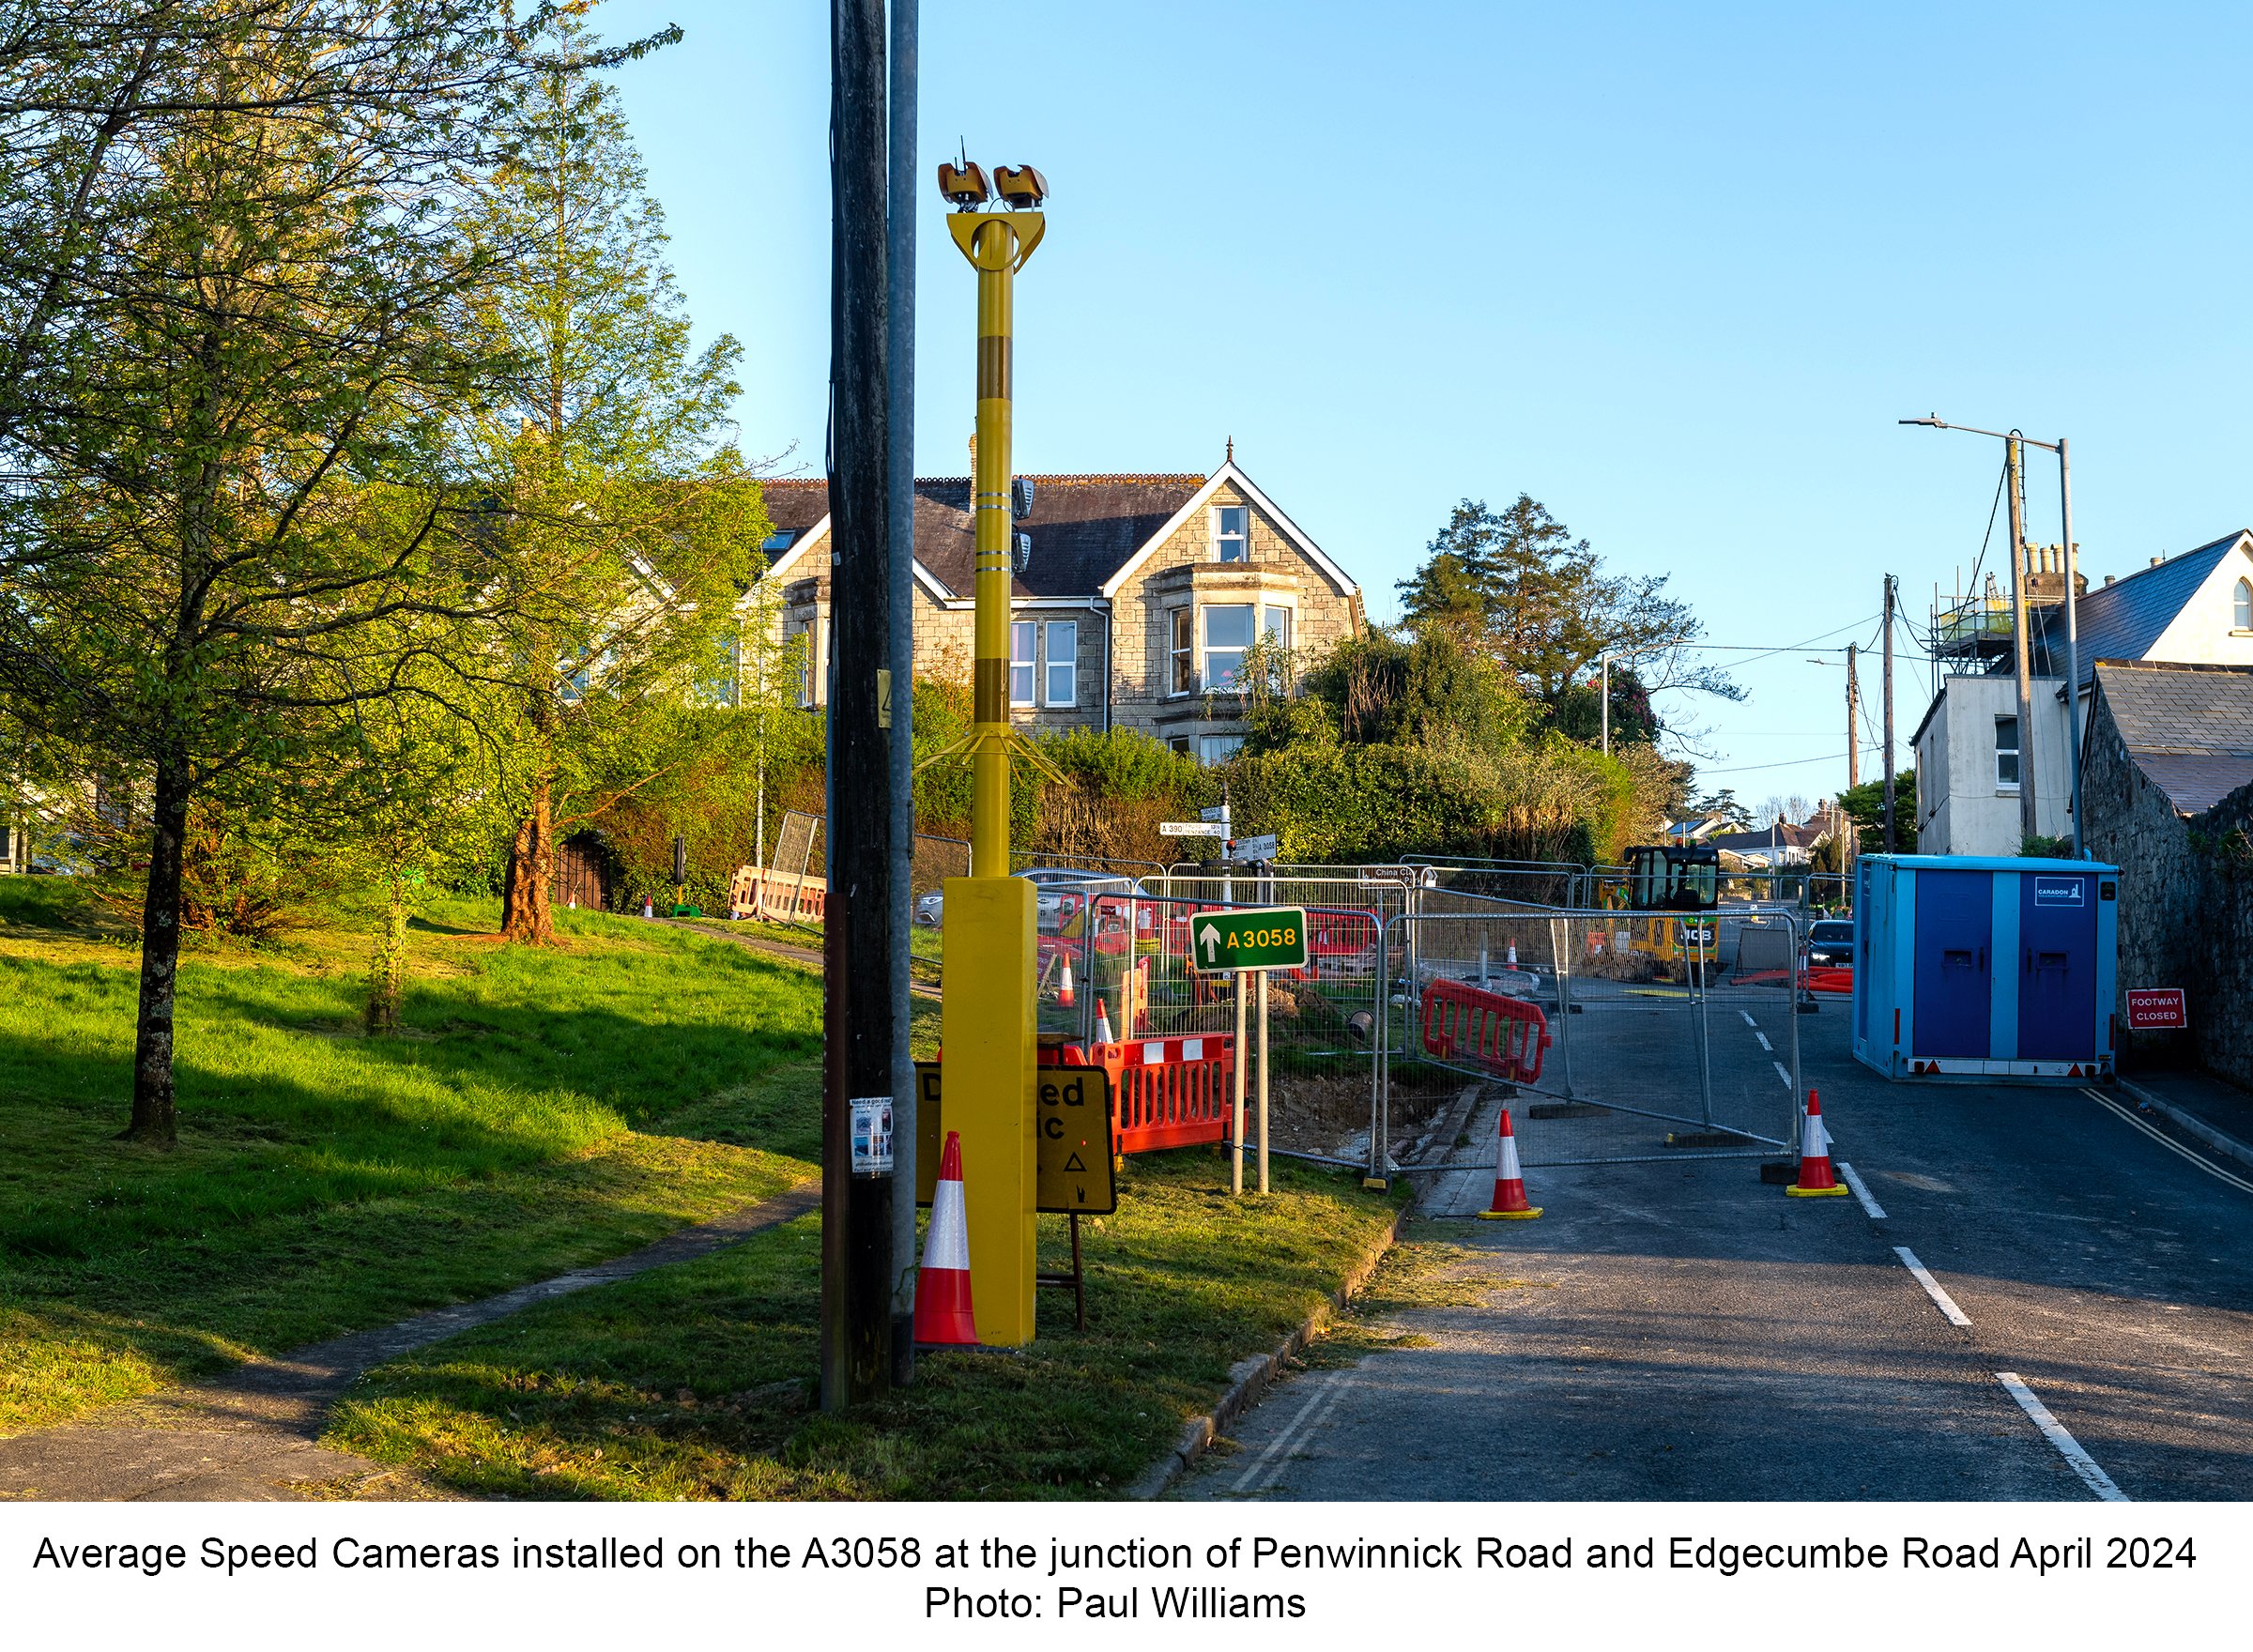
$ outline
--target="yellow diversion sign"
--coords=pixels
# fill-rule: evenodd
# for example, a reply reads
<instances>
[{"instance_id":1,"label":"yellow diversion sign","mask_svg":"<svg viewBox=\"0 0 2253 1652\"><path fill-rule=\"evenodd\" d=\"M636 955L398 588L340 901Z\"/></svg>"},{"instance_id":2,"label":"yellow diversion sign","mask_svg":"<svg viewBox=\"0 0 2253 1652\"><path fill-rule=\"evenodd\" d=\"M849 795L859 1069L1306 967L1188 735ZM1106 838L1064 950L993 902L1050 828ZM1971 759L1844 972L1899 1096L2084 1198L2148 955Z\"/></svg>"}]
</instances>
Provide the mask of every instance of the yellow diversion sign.
<instances>
[{"instance_id":1,"label":"yellow diversion sign","mask_svg":"<svg viewBox=\"0 0 2253 1652\"><path fill-rule=\"evenodd\" d=\"M1035 1068L1036 1210L1048 1214L1109 1215L1117 1207L1111 1144L1114 1097L1110 1074L1102 1068L1042 1066ZM943 1140L941 1063L917 1063L918 1203L931 1203Z\"/></svg>"}]
</instances>

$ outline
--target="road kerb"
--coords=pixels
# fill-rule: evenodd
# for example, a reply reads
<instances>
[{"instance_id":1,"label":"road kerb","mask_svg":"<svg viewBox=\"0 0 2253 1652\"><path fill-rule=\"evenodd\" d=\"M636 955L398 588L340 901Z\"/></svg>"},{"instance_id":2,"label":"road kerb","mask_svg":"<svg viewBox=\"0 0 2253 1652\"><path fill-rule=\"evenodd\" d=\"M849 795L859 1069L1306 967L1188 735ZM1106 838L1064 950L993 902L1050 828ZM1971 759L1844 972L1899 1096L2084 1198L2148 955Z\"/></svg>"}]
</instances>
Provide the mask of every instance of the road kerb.
<instances>
[{"instance_id":1,"label":"road kerb","mask_svg":"<svg viewBox=\"0 0 2253 1652\"><path fill-rule=\"evenodd\" d=\"M1411 1207L1402 1207L1384 1235L1348 1273L1339 1288L1269 1354L1248 1356L1231 1369L1231 1385L1210 1413L1188 1419L1172 1448L1122 1494L1127 1500L1152 1500L1162 1494L1205 1452L1212 1440L1258 1401L1286 1362L1302 1351L1369 1280L1386 1255L1395 1247L1411 1213Z\"/></svg>"},{"instance_id":2,"label":"road kerb","mask_svg":"<svg viewBox=\"0 0 2253 1652\"><path fill-rule=\"evenodd\" d=\"M2248 1168L2253 1168L2253 1146L2219 1129L2188 1110L2129 1079L2121 1078L2118 1085L2153 1110L2159 1113L2211 1150Z\"/></svg>"}]
</instances>

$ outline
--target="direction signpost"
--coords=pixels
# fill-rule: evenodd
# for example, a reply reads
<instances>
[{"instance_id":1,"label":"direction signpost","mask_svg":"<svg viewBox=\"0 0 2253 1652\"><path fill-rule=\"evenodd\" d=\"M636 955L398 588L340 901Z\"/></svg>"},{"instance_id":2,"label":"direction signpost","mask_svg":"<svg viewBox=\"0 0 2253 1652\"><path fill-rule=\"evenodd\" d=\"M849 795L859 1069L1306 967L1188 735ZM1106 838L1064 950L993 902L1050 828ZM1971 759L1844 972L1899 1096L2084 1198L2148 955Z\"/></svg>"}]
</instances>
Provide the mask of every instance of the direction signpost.
<instances>
[{"instance_id":1,"label":"direction signpost","mask_svg":"<svg viewBox=\"0 0 2253 1652\"><path fill-rule=\"evenodd\" d=\"M1203 837L1225 839L1230 834L1228 824L1218 821L1167 821L1158 823L1159 835L1172 837Z\"/></svg>"},{"instance_id":2,"label":"direction signpost","mask_svg":"<svg viewBox=\"0 0 2253 1652\"><path fill-rule=\"evenodd\" d=\"M1305 910L1299 907L1200 912L1190 918L1190 969L1197 973L1221 973L1279 969L1304 969L1309 963L1308 931Z\"/></svg>"},{"instance_id":3,"label":"direction signpost","mask_svg":"<svg viewBox=\"0 0 2253 1652\"><path fill-rule=\"evenodd\" d=\"M1304 908L1272 908L1198 912L1189 919L1189 967L1196 974L1236 974L1236 1059L1234 1104L1234 1192L1242 1193L1246 1062L1243 1057L1246 1025L1245 975L1256 977L1259 994L1259 1192L1268 1192L1267 1116L1267 974L1275 969L1304 970L1310 961L1307 918Z\"/></svg>"},{"instance_id":4,"label":"direction signpost","mask_svg":"<svg viewBox=\"0 0 2253 1652\"><path fill-rule=\"evenodd\" d=\"M1229 840L1227 858L1233 862L1248 864L1259 864L1274 860L1280 848L1278 835L1272 834Z\"/></svg>"}]
</instances>

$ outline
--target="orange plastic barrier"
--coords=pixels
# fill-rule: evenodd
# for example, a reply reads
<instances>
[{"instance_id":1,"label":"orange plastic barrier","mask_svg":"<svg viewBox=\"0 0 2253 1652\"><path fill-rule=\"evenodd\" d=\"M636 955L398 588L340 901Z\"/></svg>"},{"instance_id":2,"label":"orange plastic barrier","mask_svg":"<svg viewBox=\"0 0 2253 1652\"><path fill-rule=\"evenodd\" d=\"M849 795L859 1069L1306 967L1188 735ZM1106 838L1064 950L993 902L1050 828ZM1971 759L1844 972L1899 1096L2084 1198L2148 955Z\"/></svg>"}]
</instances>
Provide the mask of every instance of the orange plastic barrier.
<instances>
[{"instance_id":1,"label":"orange plastic barrier","mask_svg":"<svg viewBox=\"0 0 2253 1652\"><path fill-rule=\"evenodd\" d=\"M1233 1035L1205 1035L1040 1048L1038 1059L1041 1065L1102 1067L1111 1073L1117 1100L1114 1126L1114 1152L1121 1155L1228 1140L1233 1097L1234 1063Z\"/></svg>"},{"instance_id":2,"label":"orange plastic barrier","mask_svg":"<svg viewBox=\"0 0 2253 1652\"><path fill-rule=\"evenodd\" d=\"M1423 1042L1426 1051L1442 1059L1465 1061L1487 1069L1508 1080L1528 1083L1538 1081L1551 1039L1542 1010L1531 1002L1485 990L1460 981L1438 981L1426 987L1423 1002Z\"/></svg>"},{"instance_id":3,"label":"orange plastic barrier","mask_svg":"<svg viewBox=\"0 0 2253 1652\"><path fill-rule=\"evenodd\" d=\"M1853 972L1851 967L1814 967L1807 970L1805 976L1805 985L1809 991L1850 995L1853 989Z\"/></svg>"}]
</instances>

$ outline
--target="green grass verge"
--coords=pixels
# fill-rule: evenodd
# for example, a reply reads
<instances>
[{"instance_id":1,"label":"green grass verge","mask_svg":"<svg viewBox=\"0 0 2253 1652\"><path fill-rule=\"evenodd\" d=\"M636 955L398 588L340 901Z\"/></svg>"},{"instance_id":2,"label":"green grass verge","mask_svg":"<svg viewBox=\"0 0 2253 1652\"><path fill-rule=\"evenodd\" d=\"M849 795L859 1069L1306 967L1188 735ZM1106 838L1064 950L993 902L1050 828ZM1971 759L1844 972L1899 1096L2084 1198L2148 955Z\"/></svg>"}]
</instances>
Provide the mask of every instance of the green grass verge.
<instances>
[{"instance_id":1,"label":"green grass verge","mask_svg":"<svg viewBox=\"0 0 2253 1652\"><path fill-rule=\"evenodd\" d=\"M1040 1338L1025 1352L924 1357L915 1386L877 1404L835 1416L816 1412L820 1219L807 1217L718 1255L556 1302L431 1348L365 1377L337 1410L327 1441L475 1494L591 1498L1009 1498L1105 1495L1134 1480L1175 1441L1184 1419L1209 1409L1239 1358L1273 1348L1380 1239L1395 1217L1395 1200L1364 1192L1353 1177L1279 1161L1271 1198L1239 1203L1228 1197L1225 1162L1201 1149L1129 1160L1117 1215L1083 1225L1091 1329L1074 1331L1067 1293L1042 1292ZM1063 1218L1042 1217L1043 1267L1068 1266Z\"/></svg>"},{"instance_id":2,"label":"green grass verge","mask_svg":"<svg viewBox=\"0 0 2253 1652\"><path fill-rule=\"evenodd\" d=\"M166 1153L118 1142L129 1094L137 954L124 940L79 921L59 880L0 878L0 1434L18 1432L238 1360L490 1293L608 1256L803 1180L819 1142L804 1123L818 1088L820 987L813 975L709 937L591 912L558 912L561 946L543 953L494 945L492 903L443 903L414 928L404 1033L365 1038L358 1021L369 937L347 929L314 931L272 949L199 949L182 964L178 1017L179 1147Z\"/></svg>"}]
</instances>

